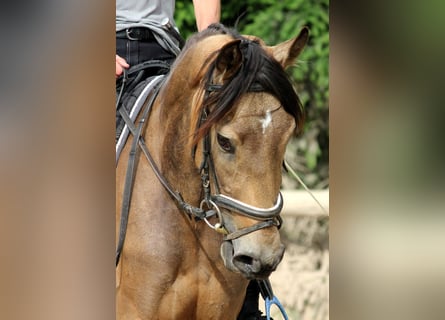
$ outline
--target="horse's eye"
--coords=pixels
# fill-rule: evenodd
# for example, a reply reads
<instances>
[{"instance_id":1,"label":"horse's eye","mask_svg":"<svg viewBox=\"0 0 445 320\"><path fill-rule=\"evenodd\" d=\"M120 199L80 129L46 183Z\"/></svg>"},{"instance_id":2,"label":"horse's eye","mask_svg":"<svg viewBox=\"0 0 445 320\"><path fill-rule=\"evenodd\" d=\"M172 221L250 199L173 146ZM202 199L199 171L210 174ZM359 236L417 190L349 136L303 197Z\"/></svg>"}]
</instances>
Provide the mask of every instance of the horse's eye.
<instances>
[{"instance_id":1,"label":"horse's eye","mask_svg":"<svg viewBox=\"0 0 445 320\"><path fill-rule=\"evenodd\" d=\"M230 153L234 153L235 149L233 145L231 144L230 139L227 138L219 134L217 134L217 139L218 143L222 149L226 152Z\"/></svg>"}]
</instances>

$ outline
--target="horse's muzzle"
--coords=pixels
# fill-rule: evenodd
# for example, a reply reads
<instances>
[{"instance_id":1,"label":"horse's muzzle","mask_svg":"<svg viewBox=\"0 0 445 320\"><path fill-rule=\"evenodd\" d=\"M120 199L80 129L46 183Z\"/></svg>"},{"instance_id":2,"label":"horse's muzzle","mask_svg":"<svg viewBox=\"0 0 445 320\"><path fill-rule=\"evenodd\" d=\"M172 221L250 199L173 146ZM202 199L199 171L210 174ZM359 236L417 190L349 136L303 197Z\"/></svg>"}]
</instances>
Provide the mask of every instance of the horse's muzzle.
<instances>
[{"instance_id":1,"label":"horse's muzzle","mask_svg":"<svg viewBox=\"0 0 445 320\"><path fill-rule=\"evenodd\" d=\"M248 279L267 279L273 271L275 271L278 265L281 261L284 254L285 249L284 245L281 244L278 250L267 256L260 256L251 252L238 252L234 254L233 244L228 241L224 241L221 247L221 253L225 266L231 271L243 274Z\"/></svg>"},{"instance_id":2,"label":"horse's muzzle","mask_svg":"<svg viewBox=\"0 0 445 320\"><path fill-rule=\"evenodd\" d=\"M233 263L240 272L248 279L264 279L268 278L273 271L275 271L278 265L281 261L285 251L284 245L281 245L278 252L275 252L275 254L268 257L258 257L254 254L244 254L240 252L233 256Z\"/></svg>"}]
</instances>

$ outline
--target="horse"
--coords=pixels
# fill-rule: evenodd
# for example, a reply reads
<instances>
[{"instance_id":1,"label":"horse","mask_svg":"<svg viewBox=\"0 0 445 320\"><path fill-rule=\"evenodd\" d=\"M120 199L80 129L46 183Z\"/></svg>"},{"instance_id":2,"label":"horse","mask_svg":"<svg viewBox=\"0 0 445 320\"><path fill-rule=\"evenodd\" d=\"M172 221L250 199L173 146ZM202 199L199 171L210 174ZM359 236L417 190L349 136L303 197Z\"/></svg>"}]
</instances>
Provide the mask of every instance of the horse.
<instances>
[{"instance_id":1,"label":"horse","mask_svg":"<svg viewBox=\"0 0 445 320\"><path fill-rule=\"evenodd\" d=\"M302 129L305 113L285 70L293 64L308 41L308 30L305 26L296 37L275 46L267 46L262 39L252 36L242 36L235 31L216 23L207 29L190 37L160 86L158 94L145 104L150 111L139 119L140 134L126 143L116 167L116 235L120 234L121 211L128 168L127 164L135 153L133 146L139 145L134 166L135 171L125 237L116 271L116 312L119 319L236 319L242 305L248 283L252 279L267 279L280 263L284 253L278 229L281 223L279 215L283 201L280 191L282 165L286 146L291 136Z\"/></svg>"}]
</instances>

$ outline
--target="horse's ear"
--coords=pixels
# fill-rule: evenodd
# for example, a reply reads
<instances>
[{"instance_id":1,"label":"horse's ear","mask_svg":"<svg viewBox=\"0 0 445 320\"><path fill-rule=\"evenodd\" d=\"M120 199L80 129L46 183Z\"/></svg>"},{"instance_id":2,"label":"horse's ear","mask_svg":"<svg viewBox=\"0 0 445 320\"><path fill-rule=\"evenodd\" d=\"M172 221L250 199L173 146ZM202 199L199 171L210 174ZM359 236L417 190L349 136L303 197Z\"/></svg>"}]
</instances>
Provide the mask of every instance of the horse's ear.
<instances>
[{"instance_id":1,"label":"horse's ear","mask_svg":"<svg viewBox=\"0 0 445 320\"><path fill-rule=\"evenodd\" d=\"M295 61L307 43L309 35L309 30L307 27L303 27L298 36L294 38L270 48L275 59L285 68L286 68L294 64Z\"/></svg>"},{"instance_id":2,"label":"horse's ear","mask_svg":"<svg viewBox=\"0 0 445 320\"><path fill-rule=\"evenodd\" d=\"M240 47L241 40L236 40L230 42L222 47L220 51L216 60L216 69L218 72L217 79L223 81L232 78L235 73L239 70L242 64L243 60L243 56Z\"/></svg>"}]
</instances>

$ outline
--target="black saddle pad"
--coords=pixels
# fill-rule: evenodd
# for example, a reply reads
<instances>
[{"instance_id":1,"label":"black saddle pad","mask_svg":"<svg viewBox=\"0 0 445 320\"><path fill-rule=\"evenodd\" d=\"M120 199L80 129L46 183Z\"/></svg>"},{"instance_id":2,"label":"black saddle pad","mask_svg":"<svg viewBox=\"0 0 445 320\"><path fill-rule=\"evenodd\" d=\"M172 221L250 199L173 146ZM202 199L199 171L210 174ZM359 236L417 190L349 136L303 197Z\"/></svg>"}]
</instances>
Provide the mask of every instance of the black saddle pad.
<instances>
[{"instance_id":1,"label":"black saddle pad","mask_svg":"<svg viewBox=\"0 0 445 320\"><path fill-rule=\"evenodd\" d=\"M116 144L125 125L118 109L123 108L129 113L130 113L134 105L144 89L152 80L156 75L164 75L169 72L171 60L168 62L156 60L151 60L134 66L124 73L124 75L117 80L116 85L116 142ZM126 81L124 82L124 77Z\"/></svg>"},{"instance_id":2,"label":"black saddle pad","mask_svg":"<svg viewBox=\"0 0 445 320\"><path fill-rule=\"evenodd\" d=\"M133 124L145 101L163 77L169 72L172 61L164 61L152 60L132 67L127 71L116 82L116 156L116 164L121 151L128 137L129 130L121 114L122 109L128 114Z\"/></svg>"}]
</instances>

